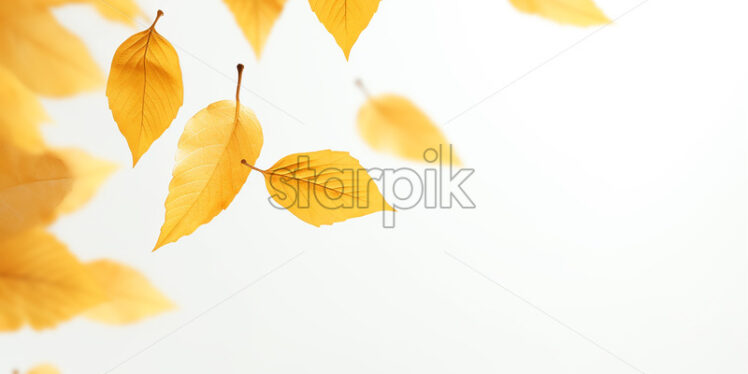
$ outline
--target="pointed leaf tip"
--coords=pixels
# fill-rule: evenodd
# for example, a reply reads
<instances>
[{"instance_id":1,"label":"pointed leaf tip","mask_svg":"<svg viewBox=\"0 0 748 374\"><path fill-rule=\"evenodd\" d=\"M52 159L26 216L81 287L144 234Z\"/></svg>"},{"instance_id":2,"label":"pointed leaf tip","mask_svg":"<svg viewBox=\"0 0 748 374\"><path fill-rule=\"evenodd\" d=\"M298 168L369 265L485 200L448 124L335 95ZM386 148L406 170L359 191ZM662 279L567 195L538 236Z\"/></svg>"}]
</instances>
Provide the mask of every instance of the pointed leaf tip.
<instances>
[{"instance_id":1,"label":"pointed leaf tip","mask_svg":"<svg viewBox=\"0 0 748 374\"><path fill-rule=\"evenodd\" d=\"M348 62L351 50L361 33L368 25L378 8L380 0L360 0L355 2L355 7L349 4L350 0L309 0L310 5L320 21L334 38L344 53L346 59Z\"/></svg>"},{"instance_id":2,"label":"pointed leaf tip","mask_svg":"<svg viewBox=\"0 0 748 374\"><path fill-rule=\"evenodd\" d=\"M255 54L256 59L260 59L265 44L271 32L273 25L283 10L286 0L265 0L257 1L235 0L222 0L233 14L245 37L249 42Z\"/></svg>"}]
</instances>

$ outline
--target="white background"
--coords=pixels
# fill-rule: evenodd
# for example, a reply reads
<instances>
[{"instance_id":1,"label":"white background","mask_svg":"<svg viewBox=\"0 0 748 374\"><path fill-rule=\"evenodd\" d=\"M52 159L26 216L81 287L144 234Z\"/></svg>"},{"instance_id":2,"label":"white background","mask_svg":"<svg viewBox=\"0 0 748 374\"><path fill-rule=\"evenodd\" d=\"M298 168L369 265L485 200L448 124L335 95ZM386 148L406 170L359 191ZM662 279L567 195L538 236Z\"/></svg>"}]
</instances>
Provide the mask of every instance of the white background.
<instances>
[{"instance_id":1,"label":"white background","mask_svg":"<svg viewBox=\"0 0 748 374\"><path fill-rule=\"evenodd\" d=\"M69 374L112 373L637 373L627 363L647 373L748 373L748 261L746 249L748 81L747 2L735 0L695 1L651 0L589 37L595 28L568 27L517 12L506 0L384 0L347 60L304 0L289 0L269 39L259 64L227 8L219 1L140 0L145 12L166 11L157 29L177 47L184 75L185 102L175 121L133 170L129 150L111 117L103 91L45 104L56 123L44 128L51 144L78 146L122 166L86 208L56 223L51 229L82 259L113 258L138 268L179 305L179 309L132 326L114 327L77 319L52 331L0 334L0 374L50 361ZM257 166L267 167L286 154L330 148L349 151L368 167L419 166L370 151L357 135L354 118L364 99L352 82L360 76L374 93L396 92L410 97L440 125L526 73L533 72L443 128L465 162L477 172L465 185L478 208L434 211L420 208L398 213L396 229L383 229L378 214L318 229L270 206L262 177L254 173L228 210L190 236L151 254L161 224L177 141L186 121L204 106L233 96L236 62L247 64L243 102L258 113L266 140ZM55 13L85 41L106 73L116 47L136 30L102 20L90 7L73 5ZM597 0L601 8L613 19L633 8L640 0ZM301 252L298 257L216 307L212 307ZM538 69L533 69L587 36L585 40ZM446 251L481 272L486 278L448 255Z\"/></svg>"}]
</instances>

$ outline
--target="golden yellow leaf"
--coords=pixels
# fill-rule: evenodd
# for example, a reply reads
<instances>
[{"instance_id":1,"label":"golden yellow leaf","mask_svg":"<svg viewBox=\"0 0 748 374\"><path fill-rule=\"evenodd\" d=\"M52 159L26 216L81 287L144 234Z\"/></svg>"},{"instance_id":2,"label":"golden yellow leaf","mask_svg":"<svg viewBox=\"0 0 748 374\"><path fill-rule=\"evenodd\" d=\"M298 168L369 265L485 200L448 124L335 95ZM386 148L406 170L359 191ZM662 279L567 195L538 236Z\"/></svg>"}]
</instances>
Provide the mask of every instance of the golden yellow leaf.
<instances>
[{"instance_id":1,"label":"golden yellow leaf","mask_svg":"<svg viewBox=\"0 0 748 374\"><path fill-rule=\"evenodd\" d=\"M60 372L55 366L48 364L43 364L35 367L28 371L27 374L60 374Z\"/></svg>"},{"instance_id":2,"label":"golden yellow leaf","mask_svg":"<svg viewBox=\"0 0 748 374\"><path fill-rule=\"evenodd\" d=\"M236 93L236 101L226 100L213 103L199 112L189 120L179 141L176 162L165 205L166 209L165 220L154 250L193 232L200 226L210 221L230 204L245 182L250 170L239 164L242 159L254 161L258 158L263 144L263 136L261 127L254 113L239 103L239 92L243 66L239 65L239 80Z\"/></svg>"},{"instance_id":3,"label":"golden yellow leaf","mask_svg":"<svg viewBox=\"0 0 748 374\"><path fill-rule=\"evenodd\" d=\"M88 0L94 3L95 6L98 11L103 17L112 21L120 22L131 26L135 26L135 19L139 16L144 16L143 12L134 0Z\"/></svg>"},{"instance_id":4,"label":"golden yellow leaf","mask_svg":"<svg viewBox=\"0 0 748 374\"><path fill-rule=\"evenodd\" d=\"M4 139L25 150L36 151L43 149L44 142L38 127L41 123L49 121L47 114L35 95L18 80L15 76L0 66L0 139Z\"/></svg>"},{"instance_id":5,"label":"golden yellow leaf","mask_svg":"<svg viewBox=\"0 0 748 374\"><path fill-rule=\"evenodd\" d=\"M163 14L160 10L156 19L151 27L128 38L116 51L113 59L106 91L110 108L121 132L127 141L133 157L133 167L155 140L160 137L174 119L183 102L183 90L182 75L177 53L173 46L155 30L156 23Z\"/></svg>"},{"instance_id":6,"label":"golden yellow leaf","mask_svg":"<svg viewBox=\"0 0 748 374\"><path fill-rule=\"evenodd\" d=\"M58 207L57 212L63 214L70 213L78 209L90 200L95 194L98 188L117 168L115 164L107 161L98 159L80 150L71 148L55 150L53 153L64 161L74 179L73 185L71 190Z\"/></svg>"},{"instance_id":7,"label":"golden yellow leaf","mask_svg":"<svg viewBox=\"0 0 748 374\"><path fill-rule=\"evenodd\" d=\"M0 331L11 331L16 330L27 324L37 330L50 328L79 314L104 301L104 295L97 282L86 269L64 245L52 236L37 228L15 236L0 236L0 303Z\"/></svg>"},{"instance_id":8,"label":"golden yellow leaf","mask_svg":"<svg viewBox=\"0 0 748 374\"><path fill-rule=\"evenodd\" d=\"M312 9L316 14L319 20L334 37L337 43L344 52L346 59L348 59L351 49L357 40L362 31L367 27L374 14L377 10L380 0L309 0Z\"/></svg>"},{"instance_id":9,"label":"golden yellow leaf","mask_svg":"<svg viewBox=\"0 0 748 374\"><path fill-rule=\"evenodd\" d=\"M102 286L107 296L107 301L86 312L85 317L101 322L112 324L129 324L161 313L174 308L173 303L168 299L143 276L136 270L128 266L108 260L99 260L86 264L86 267Z\"/></svg>"},{"instance_id":10,"label":"golden yellow leaf","mask_svg":"<svg viewBox=\"0 0 748 374\"><path fill-rule=\"evenodd\" d=\"M385 94L369 98L365 104L360 108L357 119L359 132L362 137L370 146L376 150L393 154L411 160L424 162L425 151L430 149L439 150L442 144L441 150L448 150L449 142L438 127L431 121L429 117L407 98L391 94ZM452 155L452 164L460 165L461 161L456 155ZM446 158L443 162L449 162Z\"/></svg>"},{"instance_id":11,"label":"golden yellow leaf","mask_svg":"<svg viewBox=\"0 0 748 374\"><path fill-rule=\"evenodd\" d=\"M580 26L585 26L606 24L611 22L592 0L509 0L518 10L527 13L536 14L563 24L570 24Z\"/></svg>"},{"instance_id":12,"label":"golden yellow leaf","mask_svg":"<svg viewBox=\"0 0 748 374\"><path fill-rule=\"evenodd\" d=\"M253 47L256 57L259 59L264 46L272 28L276 20L279 16L284 6L286 0L223 0L232 12L244 35Z\"/></svg>"},{"instance_id":13,"label":"golden yellow leaf","mask_svg":"<svg viewBox=\"0 0 748 374\"><path fill-rule=\"evenodd\" d=\"M36 93L48 96L61 97L92 90L99 87L103 81L100 69L90 55L85 45L74 35L60 25L48 8L28 10L28 6L17 7L6 4L0 8L0 64L16 75L23 84Z\"/></svg>"},{"instance_id":14,"label":"golden yellow leaf","mask_svg":"<svg viewBox=\"0 0 748 374\"><path fill-rule=\"evenodd\" d=\"M256 169L248 160L242 160L243 164L261 172L265 177L267 189L275 201L300 219L315 226L327 225L385 210L394 210L385 200L367 172L356 159L347 152L324 150L320 151L294 154L284 157L268 170Z\"/></svg>"},{"instance_id":15,"label":"golden yellow leaf","mask_svg":"<svg viewBox=\"0 0 748 374\"><path fill-rule=\"evenodd\" d=\"M63 200L71 190L73 183L73 178L69 169L61 159L52 153L34 154L27 153L7 143L0 141L0 236L5 236L25 230L41 224L49 223L55 216L56 211Z\"/></svg>"}]
</instances>

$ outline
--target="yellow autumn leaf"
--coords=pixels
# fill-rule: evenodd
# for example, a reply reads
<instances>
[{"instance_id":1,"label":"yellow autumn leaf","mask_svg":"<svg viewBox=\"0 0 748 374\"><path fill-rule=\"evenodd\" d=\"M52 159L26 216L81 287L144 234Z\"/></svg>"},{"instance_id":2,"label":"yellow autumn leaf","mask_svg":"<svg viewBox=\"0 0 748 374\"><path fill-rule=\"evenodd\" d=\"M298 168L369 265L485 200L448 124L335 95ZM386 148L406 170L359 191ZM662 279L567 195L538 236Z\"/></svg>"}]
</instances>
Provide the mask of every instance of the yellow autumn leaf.
<instances>
[{"instance_id":1,"label":"yellow autumn leaf","mask_svg":"<svg viewBox=\"0 0 748 374\"><path fill-rule=\"evenodd\" d=\"M60 97L92 90L99 87L103 81L101 71L82 42L59 23L48 9L32 9L27 6L17 6L12 2L0 6L0 64L18 77L21 82L35 93L47 96Z\"/></svg>"},{"instance_id":2,"label":"yellow autumn leaf","mask_svg":"<svg viewBox=\"0 0 748 374\"><path fill-rule=\"evenodd\" d=\"M563 24L570 24L580 26L586 26L606 24L611 22L592 0L509 0L518 10L527 13L536 14Z\"/></svg>"},{"instance_id":3,"label":"yellow autumn leaf","mask_svg":"<svg viewBox=\"0 0 748 374\"><path fill-rule=\"evenodd\" d=\"M450 144L442 132L431 120L427 115L407 98L391 94L385 94L369 98L359 111L357 120L359 133L368 145L378 151L390 153L410 160L423 162L427 156L424 154L431 149L436 150L448 148ZM451 163L455 165L461 165L461 161L456 155L452 155ZM448 163L449 159L442 162Z\"/></svg>"},{"instance_id":4,"label":"yellow autumn leaf","mask_svg":"<svg viewBox=\"0 0 748 374\"><path fill-rule=\"evenodd\" d=\"M37 228L14 236L0 236L0 303L0 331L14 331L27 324L37 330L51 328L79 314L104 301L104 295L97 282L86 269L64 245L51 235Z\"/></svg>"},{"instance_id":5,"label":"yellow autumn leaf","mask_svg":"<svg viewBox=\"0 0 748 374\"><path fill-rule=\"evenodd\" d=\"M263 136L261 127L254 113L248 108L241 105L239 99L243 66L238 65L239 75L236 94L236 101L226 100L213 103L199 112L189 120L179 141L176 162L165 205L165 220L154 250L161 247L193 232L200 226L210 221L230 204L245 182L250 170L239 164L242 159L254 161L258 158L263 144Z\"/></svg>"},{"instance_id":6,"label":"yellow autumn leaf","mask_svg":"<svg viewBox=\"0 0 748 374\"><path fill-rule=\"evenodd\" d=\"M61 159L67 166L73 179L73 184L71 190L57 208L57 212L61 214L70 213L78 209L90 200L95 194L98 188L117 168L115 164L107 161L98 159L80 150L71 148L55 150L53 153Z\"/></svg>"},{"instance_id":7,"label":"yellow autumn leaf","mask_svg":"<svg viewBox=\"0 0 748 374\"><path fill-rule=\"evenodd\" d=\"M131 26L135 26L135 19L139 16L146 18L138 5L134 0L87 0L93 2L97 10L104 18Z\"/></svg>"},{"instance_id":8,"label":"yellow autumn leaf","mask_svg":"<svg viewBox=\"0 0 748 374\"><path fill-rule=\"evenodd\" d=\"M168 299L141 274L131 267L108 260L99 260L86 264L86 267L102 286L107 296L107 301L86 312L85 317L100 322L119 325L133 323L145 318L153 316L174 308L173 303Z\"/></svg>"},{"instance_id":9,"label":"yellow autumn leaf","mask_svg":"<svg viewBox=\"0 0 748 374\"><path fill-rule=\"evenodd\" d=\"M37 151L43 148L44 142L38 127L41 123L49 121L47 114L35 95L18 80L15 76L0 66L0 139L4 139L25 150Z\"/></svg>"},{"instance_id":10,"label":"yellow autumn leaf","mask_svg":"<svg viewBox=\"0 0 748 374\"><path fill-rule=\"evenodd\" d=\"M135 0L4 0L7 1L25 2L38 7L53 7L71 4L87 3L93 5L102 17L110 20L126 24L130 26L134 26L136 17L140 16L144 16L142 11Z\"/></svg>"},{"instance_id":11,"label":"yellow autumn leaf","mask_svg":"<svg viewBox=\"0 0 748 374\"><path fill-rule=\"evenodd\" d=\"M308 0L312 9L316 14L319 20L334 37L337 43L343 51L347 60L353 46L361 33L368 25L379 5L380 0Z\"/></svg>"},{"instance_id":12,"label":"yellow autumn leaf","mask_svg":"<svg viewBox=\"0 0 748 374\"><path fill-rule=\"evenodd\" d=\"M43 364L35 367L31 369L26 373L28 374L60 374L60 371L54 366L50 364Z\"/></svg>"},{"instance_id":13,"label":"yellow autumn leaf","mask_svg":"<svg viewBox=\"0 0 748 374\"><path fill-rule=\"evenodd\" d=\"M279 16L284 6L286 0L223 0L233 14L244 35L253 47L256 57L259 59L270 32L276 20Z\"/></svg>"},{"instance_id":14,"label":"yellow autumn leaf","mask_svg":"<svg viewBox=\"0 0 748 374\"><path fill-rule=\"evenodd\" d=\"M38 225L49 223L55 216L56 211L71 189L73 184L73 178L71 172L62 159L50 152L39 154L28 153L0 140L0 237L20 232Z\"/></svg>"},{"instance_id":15,"label":"yellow autumn leaf","mask_svg":"<svg viewBox=\"0 0 748 374\"><path fill-rule=\"evenodd\" d=\"M183 90L182 75L177 53L173 46L154 29L163 12L159 10L158 15L151 27L128 38L116 51L112 63L106 91L111 111L120 131L126 139L132 154L134 166L151 145L168 127L174 119L183 102Z\"/></svg>"},{"instance_id":16,"label":"yellow autumn leaf","mask_svg":"<svg viewBox=\"0 0 748 374\"><path fill-rule=\"evenodd\" d=\"M293 154L281 159L268 170L257 169L248 160L242 160L243 164L262 173L265 178L267 188L273 199L282 207L288 210L300 219L315 226L327 225L385 210L394 210L384 199L365 168L347 152L325 150L313 152Z\"/></svg>"}]
</instances>

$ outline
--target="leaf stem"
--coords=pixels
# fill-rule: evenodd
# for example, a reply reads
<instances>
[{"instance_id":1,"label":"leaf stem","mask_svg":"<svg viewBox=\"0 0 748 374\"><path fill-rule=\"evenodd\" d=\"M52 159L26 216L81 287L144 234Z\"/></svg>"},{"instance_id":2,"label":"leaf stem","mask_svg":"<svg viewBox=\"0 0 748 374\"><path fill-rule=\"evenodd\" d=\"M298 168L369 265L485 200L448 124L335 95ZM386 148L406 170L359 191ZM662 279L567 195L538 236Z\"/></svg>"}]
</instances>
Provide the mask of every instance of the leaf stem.
<instances>
[{"instance_id":1,"label":"leaf stem","mask_svg":"<svg viewBox=\"0 0 748 374\"><path fill-rule=\"evenodd\" d=\"M371 94L366 87L363 82L360 78L357 78L355 81L355 85L359 88L367 99L371 98L372 96Z\"/></svg>"},{"instance_id":2,"label":"leaf stem","mask_svg":"<svg viewBox=\"0 0 748 374\"><path fill-rule=\"evenodd\" d=\"M156 24L160 18L164 15L164 13L163 11L159 9L157 12L157 16L150 28L151 29L153 29L156 25Z\"/></svg>"},{"instance_id":3,"label":"leaf stem","mask_svg":"<svg viewBox=\"0 0 748 374\"><path fill-rule=\"evenodd\" d=\"M242 159L241 162L244 165L250 168L263 174L266 174L267 172L267 171L260 169L250 164L244 159Z\"/></svg>"},{"instance_id":4,"label":"leaf stem","mask_svg":"<svg viewBox=\"0 0 748 374\"><path fill-rule=\"evenodd\" d=\"M244 69L244 65L243 64L239 64L237 65L238 77L238 81L236 91L236 97L237 105L240 101L240 92L243 74Z\"/></svg>"},{"instance_id":5,"label":"leaf stem","mask_svg":"<svg viewBox=\"0 0 748 374\"><path fill-rule=\"evenodd\" d=\"M238 79L235 99L236 97L236 106L235 119L238 121L240 110L240 94L242 79L243 77L244 65L240 63L240 64L237 65Z\"/></svg>"}]
</instances>

